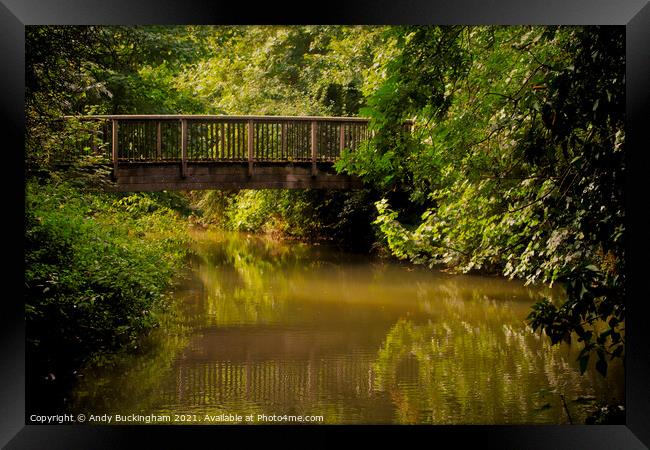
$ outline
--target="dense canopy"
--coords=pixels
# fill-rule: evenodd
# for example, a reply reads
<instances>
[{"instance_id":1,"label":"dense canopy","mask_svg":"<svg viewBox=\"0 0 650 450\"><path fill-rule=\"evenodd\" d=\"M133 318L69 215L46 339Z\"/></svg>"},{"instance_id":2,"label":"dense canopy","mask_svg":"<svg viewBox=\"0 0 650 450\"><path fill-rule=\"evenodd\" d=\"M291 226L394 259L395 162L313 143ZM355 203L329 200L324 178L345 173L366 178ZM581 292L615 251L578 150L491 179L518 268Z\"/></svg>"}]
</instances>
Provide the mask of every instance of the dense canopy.
<instances>
[{"instance_id":1,"label":"dense canopy","mask_svg":"<svg viewBox=\"0 0 650 450\"><path fill-rule=\"evenodd\" d=\"M230 229L273 232L297 238L328 239L348 247L375 251L421 264L463 272L476 271L524 279L531 283L556 283L566 287L565 303L539 302L530 313L530 325L545 332L553 342L577 340L583 347L580 366L585 368L591 354L596 354L598 371L606 375L607 361L624 355L625 282L624 227L625 68L624 31L622 27L318 26L163 26L133 27L29 26L26 33L27 176L55 171L51 164L57 141L51 138L52 121L66 114L166 113L369 116L375 136L356 152L346 152L336 166L337 170L362 177L367 189L352 192L290 191L193 192L185 197L201 221ZM410 136L401 132L404 119L415 120ZM39 233L57 234L45 225L34 225ZM40 211L51 211L45 198Z\"/></svg>"}]
</instances>

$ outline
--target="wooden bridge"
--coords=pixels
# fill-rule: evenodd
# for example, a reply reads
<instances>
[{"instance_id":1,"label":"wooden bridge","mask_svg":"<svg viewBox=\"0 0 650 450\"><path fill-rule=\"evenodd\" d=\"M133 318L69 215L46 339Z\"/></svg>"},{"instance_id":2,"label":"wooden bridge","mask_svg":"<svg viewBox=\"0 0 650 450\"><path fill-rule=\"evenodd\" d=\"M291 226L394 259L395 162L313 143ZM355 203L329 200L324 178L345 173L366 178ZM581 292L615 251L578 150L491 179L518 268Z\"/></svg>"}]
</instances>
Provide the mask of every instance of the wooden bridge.
<instances>
[{"instance_id":1,"label":"wooden bridge","mask_svg":"<svg viewBox=\"0 0 650 450\"><path fill-rule=\"evenodd\" d=\"M111 164L115 189L119 191L198 190L205 189L323 188L347 189L362 187L360 178L337 173L332 166L344 149L354 152L369 136L368 119L346 117L181 115L98 115L66 118L67 125L76 124L75 139L68 142L62 161L71 161L79 158L80 154L102 156L106 164Z\"/></svg>"}]
</instances>

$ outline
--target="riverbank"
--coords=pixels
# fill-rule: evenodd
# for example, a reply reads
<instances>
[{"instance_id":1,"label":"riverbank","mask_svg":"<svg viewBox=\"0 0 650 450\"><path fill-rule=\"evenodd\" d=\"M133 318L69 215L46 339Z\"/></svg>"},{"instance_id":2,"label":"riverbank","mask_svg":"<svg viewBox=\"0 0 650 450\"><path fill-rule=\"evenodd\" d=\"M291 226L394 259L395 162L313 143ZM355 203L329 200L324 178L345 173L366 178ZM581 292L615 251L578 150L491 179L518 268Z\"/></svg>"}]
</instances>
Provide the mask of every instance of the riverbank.
<instances>
[{"instance_id":1,"label":"riverbank","mask_svg":"<svg viewBox=\"0 0 650 450\"><path fill-rule=\"evenodd\" d=\"M183 266L188 244L187 223L175 199L167 195L113 194L93 191L82 185L50 179L44 180L30 179L26 186L25 273L26 354L28 394L27 399L28 409L35 405L56 410L66 401L62 394L74 384L77 369L91 358L100 358L119 349L137 350L141 338L160 324L160 314L167 309L169 300L165 294L175 275Z\"/></svg>"}]
</instances>

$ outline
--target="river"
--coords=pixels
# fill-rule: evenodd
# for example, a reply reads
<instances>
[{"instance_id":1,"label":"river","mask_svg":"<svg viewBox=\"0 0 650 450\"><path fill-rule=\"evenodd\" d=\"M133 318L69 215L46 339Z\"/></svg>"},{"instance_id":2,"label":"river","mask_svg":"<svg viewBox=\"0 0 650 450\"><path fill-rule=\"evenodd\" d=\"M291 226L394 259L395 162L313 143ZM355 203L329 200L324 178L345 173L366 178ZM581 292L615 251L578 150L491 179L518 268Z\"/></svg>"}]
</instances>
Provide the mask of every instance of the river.
<instances>
[{"instance_id":1,"label":"river","mask_svg":"<svg viewBox=\"0 0 650 450\"><path fill-rule=\"evenodd\" d=\"M611 365L607 379L600 376L592 366L581 376L576 359L579 346L550 346L547 339L527 329L525 320L533 303L544 296L560 299L562 290L531 286L497 277L454 275L398 263L374 260L365 255L348 254L324 245L310 245L236 233L193 231L195 240L191 268L172 292L177 313L147 339L137 354L122 355L111 363L86 368L72 398L71 410L88 415L110 414L170 415L173 423L296 423L298 415L321 423L472 424L584 423L587 411L596 402L624 402L624 374L621 364Z\"/></svg>"}]
</instances>

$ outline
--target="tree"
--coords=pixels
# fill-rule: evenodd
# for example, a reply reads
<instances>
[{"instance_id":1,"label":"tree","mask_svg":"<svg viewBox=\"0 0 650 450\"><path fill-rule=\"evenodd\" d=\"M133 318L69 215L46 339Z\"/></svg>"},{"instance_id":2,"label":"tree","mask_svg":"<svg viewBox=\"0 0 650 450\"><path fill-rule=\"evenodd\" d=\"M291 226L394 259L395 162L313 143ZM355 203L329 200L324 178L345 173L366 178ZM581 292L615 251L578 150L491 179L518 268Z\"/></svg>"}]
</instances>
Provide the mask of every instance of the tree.
<instances>
[{"instance_id":1,"label":"tree","mask_svg":"<svg viewBox=\"0 0 650 450\"><path fill-rule=\"evenodd\" d=\"M529 319L534 329L543 329L553 342L570 341L574 333L585 348L580 358L583 370L592 351L598 355L597 369L606 374L607 359L624 355L624 264L623 243L624 51L622 29L611 27L477 27L460 29L400 29L404 37L399 40L400 55L389 67L387 80L367 102L377 134L364 151L351 154L339 164L339 169L358 174L385 190L385 199L377 203L379 228L394 255L430 265L443 264L462 270L502 271L505 275L533 282L563 283L567 290L567 301L559 306L545 300L534 307ZM400 138L397 127L408 114L416 115L416 132L412 138ZM391 199L395 190L408 193L408 201ZM419 203L424 210L415 220L408 216ZM431 69L444 63L454 66L451 70ZM406 224L396 221L406 212Z\"/></svg>"}]
</instances>

